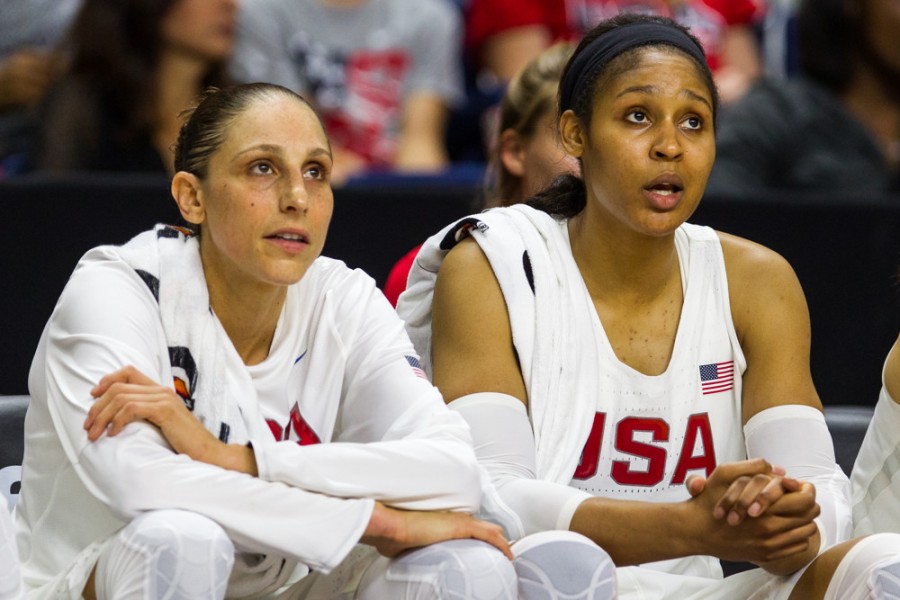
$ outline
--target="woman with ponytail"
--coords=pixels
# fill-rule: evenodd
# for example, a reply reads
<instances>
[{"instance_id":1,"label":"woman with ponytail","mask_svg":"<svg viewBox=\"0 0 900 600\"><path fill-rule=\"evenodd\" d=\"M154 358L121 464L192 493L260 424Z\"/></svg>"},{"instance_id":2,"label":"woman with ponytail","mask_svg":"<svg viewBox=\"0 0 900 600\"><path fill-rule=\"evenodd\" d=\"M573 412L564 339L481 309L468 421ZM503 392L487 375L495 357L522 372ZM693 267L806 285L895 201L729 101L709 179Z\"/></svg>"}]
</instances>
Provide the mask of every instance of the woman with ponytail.
<instances>
[{"instance_id":1,"label":"woman with ponytail","mask_svg":"<svg viewBox=\"0 0 900 600\"><path fill-rule=\"evenodd\" d=\"M419 253L398 310L424 363L447 402L469 422L479 460L491 475L501 502L516 518L505 521L510 537L565 528L586 535L606 550L617 565L618 597L629 598L881 598L900 574L900 536L888 533L850 541L849 481L834 461L833 446L809 369L809 317L802 290L790 265L774 252L749 241L687 222L700 202L715 158L716 88L700 44L686 29L665 18L623 15L601 23L582 40L563 72L559 90L559 132L563 147L580 162L581 176L565 175L525 204L496 209L455 222L428 240ZM760 567L723 579L718 559L753 562Z\"/></svg>"}]
</instances>

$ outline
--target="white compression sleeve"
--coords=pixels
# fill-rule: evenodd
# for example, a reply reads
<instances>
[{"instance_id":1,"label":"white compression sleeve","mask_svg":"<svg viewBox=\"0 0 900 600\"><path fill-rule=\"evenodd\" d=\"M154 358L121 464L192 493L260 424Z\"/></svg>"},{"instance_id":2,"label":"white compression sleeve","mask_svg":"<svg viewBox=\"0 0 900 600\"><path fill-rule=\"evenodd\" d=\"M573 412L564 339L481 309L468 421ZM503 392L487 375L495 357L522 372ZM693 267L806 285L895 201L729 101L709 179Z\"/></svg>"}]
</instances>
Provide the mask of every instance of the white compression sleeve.
<instances>
[{"instance_id":1,"label":"white compression sleeve","mask_svg":"<svg viewBox=\"0 0 900 600\"><path fill-rule=\"evenodd\" d=\"M536 479L536 465L534 435L524 404L510 395L490 392L484 392L464 396L450 403L449 408L460 413L470 426L476 455L481 465L485 467L501 499L521 520L523 531L507 533L516 537L546 530L568 529L576 509L590 494L572 487Z\"/></svg>"},{"instance_id":2,"label":"white compression sleeve","mask_svg":"<svg viewBox=\"0 0 900 600\"><path fill-rule=\"evenodd\" d=\"M822 413L813 407L800 405L783 405L764 410L752 417L743 428L749 457L763 457L772 464L784 467L788 476L812 483L816 489L816 500L822 510L816 521L821 535L821 551L839 542L849 539L852 533L852 526L849 479L836 463L832 440Z\"/></svg>"}]
</instances>

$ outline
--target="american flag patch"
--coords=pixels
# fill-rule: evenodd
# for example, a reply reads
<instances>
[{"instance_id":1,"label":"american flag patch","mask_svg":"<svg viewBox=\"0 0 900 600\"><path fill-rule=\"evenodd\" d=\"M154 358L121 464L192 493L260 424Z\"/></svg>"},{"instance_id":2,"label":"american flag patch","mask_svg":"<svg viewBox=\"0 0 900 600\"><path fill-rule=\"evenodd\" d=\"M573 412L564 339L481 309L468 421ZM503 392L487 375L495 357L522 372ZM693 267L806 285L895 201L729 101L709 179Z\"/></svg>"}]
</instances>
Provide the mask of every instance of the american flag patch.
<instances>
[{"instance_id":1,"label":"american flag patch","mask_svg":"<svg viewBox=\"0 0 900 600\"><path fill-rule=\"evenodd\" d=\"M405 357L407 361L412 369L414 374L417 376L427 380L428 378L424 371L420 362L416 357L407 355Z\"/></svg>"},{"instance_id":2,"label":"american flag patch","mask_svg":"<svg viewBox=\"0 0 900 600\"><path fill-rule=\"evenodd\" d=\"M734 366L733 361L727 361L725 362L715 363L700 365L699 369L702 393L704 395L728 391L733 389L734 375Z\"/></svg>"}]
</instances>

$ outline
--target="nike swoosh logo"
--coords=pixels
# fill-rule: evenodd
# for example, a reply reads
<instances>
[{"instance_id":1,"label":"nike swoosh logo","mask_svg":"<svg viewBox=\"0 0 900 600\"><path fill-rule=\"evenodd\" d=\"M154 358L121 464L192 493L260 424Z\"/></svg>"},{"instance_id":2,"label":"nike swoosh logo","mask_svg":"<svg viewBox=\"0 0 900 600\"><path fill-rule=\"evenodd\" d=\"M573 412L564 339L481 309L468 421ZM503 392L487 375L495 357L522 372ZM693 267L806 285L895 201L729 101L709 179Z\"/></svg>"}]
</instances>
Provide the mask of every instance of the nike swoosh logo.
<instances>
[{"instance_id":1,"label":"nike swoosh logo","mask_svg":"<svg viewBox=\"0 0 900 600\"><path fill-rule=\"evenodd\" d=\"M295 365L307 354L308 350L307 348L301 355L295 359L294 363Z\"/></svg>"}]
</instances>

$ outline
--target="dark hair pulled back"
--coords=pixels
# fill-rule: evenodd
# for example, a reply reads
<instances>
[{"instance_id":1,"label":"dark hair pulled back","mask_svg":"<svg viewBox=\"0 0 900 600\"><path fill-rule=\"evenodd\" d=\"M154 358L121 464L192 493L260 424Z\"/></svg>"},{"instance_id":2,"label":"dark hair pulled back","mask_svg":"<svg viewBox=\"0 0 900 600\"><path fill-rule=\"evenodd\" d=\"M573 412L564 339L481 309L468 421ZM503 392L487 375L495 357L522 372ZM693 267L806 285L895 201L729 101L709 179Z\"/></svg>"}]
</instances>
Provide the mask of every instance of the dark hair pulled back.
<instances>
[{"instance_id":1,"label":"dark hair pulled back","mask_svg":"<svg viewBox=\"0 0 900 600\"><path fill-rule=\"evenodd\" d=\"M321 119L307 100L289 89L278 85L265 83L253 83L221 88L208 88L200 97L196 106L185 111L181 115L184 121L181 127L175 147L175 170L188 172L203 180L207 175L210 158L222 144L226 136L228 126L249 107L259 101L281 96L294 99L310 108L322 124Z\"/></svg>"},{"instance_id":2,"label":"dark hair pulled back","mask_svg":"<svg viewBox=\"0 0 900 600\"><path fill-rule=\"evenodd\" d=\"M717 113L718 103L718 94L711 71L705 61L700 61L689 53L673 45L653 40L641 41L636 38L636 43L607 61L582 82L576 95L572 98L571 109L584 128L590 128L592 108L595 96L602 91L602 83L636 67L640 61L642 51L647 48L665 48L683 54L693 61L711 94L714 122ZM579 176L566 174L556 178L547 188L525 201L530 206L548 213L568 218L578 214L586 207L587 193L583 180ZM601 22L584 36L566 65L561 78L565 81L579 56L592 47L597 39L617 29L634 24L649 23L680 31L702 52L702 45L685 27L668 18L629 13L625 13Z\"/></svg>"}]
</instances>

